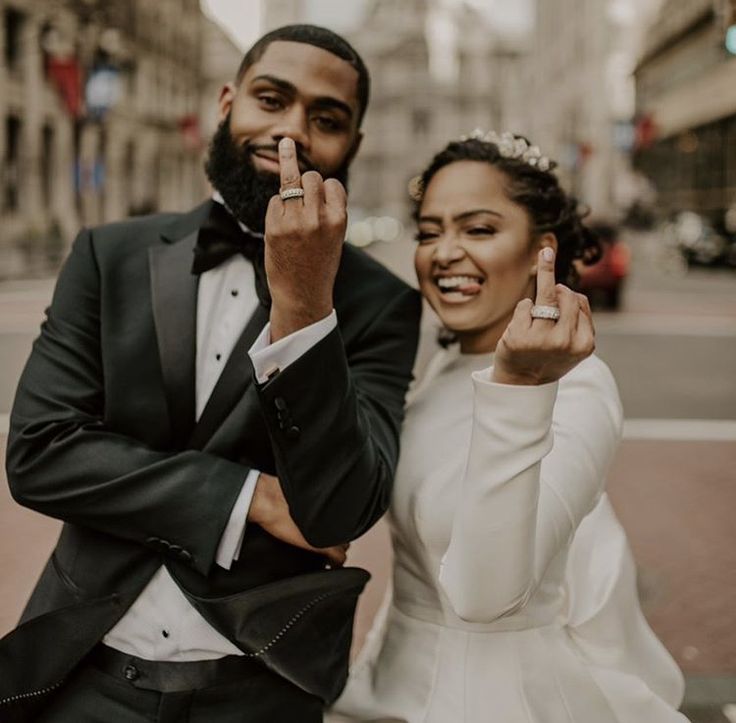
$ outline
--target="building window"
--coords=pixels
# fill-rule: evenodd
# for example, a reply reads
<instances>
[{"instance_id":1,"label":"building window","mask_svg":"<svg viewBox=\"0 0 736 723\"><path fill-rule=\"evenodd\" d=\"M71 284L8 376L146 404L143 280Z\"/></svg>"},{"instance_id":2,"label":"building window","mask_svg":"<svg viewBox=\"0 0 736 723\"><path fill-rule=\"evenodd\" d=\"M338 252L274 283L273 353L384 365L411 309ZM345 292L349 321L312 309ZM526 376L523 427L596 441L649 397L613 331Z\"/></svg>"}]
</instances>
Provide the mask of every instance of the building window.
<instances>
[{"instance_id":1,"label":"building window","mask_svg":"<svg viewBox=\"0 0 736 723\"><path fill-rule=\"evenodd\" d=\"M429 132L430 126L430 114L427 109L417 108L412 111L412 130L415 135L425 135Z\"/></svg>"},{"instance_id":2,"label":"building window","mask_svg":"<svg viewBox=\"0 0 736 723\"><path fill-rule=\"evenodd\" d=\"M54 165L54 128L49 124L45 124L42 129L41 134L41 151L40 162L42 202L47 211L51 209L52 203Z\"/></svg>"},{"instance_id":3,"label":"building window","mask_svg":"<svg viewBox=\"0 0 736 723\"><path fill-rule=\"evenodd\" d=\"M132 140L127 142L123 158L123 175L124 193L126 201L128 215L132 215L134 210L135 198L134 194L135 186L135 145Z\"/></svg>"},{"instance_id":4,"label":"building window","mask_svg":"<svg viewBox=\"0 0 736 723\"><path fill-rule=\"evenodd\" d=\"M19 207L20 187L20 149L22 125L21 120L12 114L5 118L5 149L3 203L3 209L10 212L17 211Z\"/></svg>"},{"instance_id":5,"label":"building window","mask_svg":"<svg viewBox=\"0 0 736 723\"><path fill-rule=\"evenodd\" d=\"M22 35L24 20L24 14L12 8L6 8L4 12L4 48L5 62L6 66L10 72L16 72L20 68L22 56Z\"/></svg>"}]
</instances>

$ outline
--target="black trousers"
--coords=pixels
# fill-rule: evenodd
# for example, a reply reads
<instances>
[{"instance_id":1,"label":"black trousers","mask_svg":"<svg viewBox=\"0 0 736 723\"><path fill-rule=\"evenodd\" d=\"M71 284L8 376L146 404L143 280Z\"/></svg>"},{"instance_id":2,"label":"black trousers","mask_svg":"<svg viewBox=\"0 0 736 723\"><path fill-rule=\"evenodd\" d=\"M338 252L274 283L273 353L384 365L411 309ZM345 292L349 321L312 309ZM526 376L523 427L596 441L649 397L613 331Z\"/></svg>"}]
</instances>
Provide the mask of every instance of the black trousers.
<instances>
[{"instance_id":1,"label":"black trousers","mask_svg":"<svg viewBox=\"0 0 736 723\"><path fill-rule=\"evenodd\" d=\"M36 723L306 723L321 723L323 719L323 704L320 699L307 693L263 667L259 667L238 679L194 690L164 692L142 688L140 680L130 680L124 668L102 668L88 660L80 666L52 698Z\"/></svg>"}]
</instances>

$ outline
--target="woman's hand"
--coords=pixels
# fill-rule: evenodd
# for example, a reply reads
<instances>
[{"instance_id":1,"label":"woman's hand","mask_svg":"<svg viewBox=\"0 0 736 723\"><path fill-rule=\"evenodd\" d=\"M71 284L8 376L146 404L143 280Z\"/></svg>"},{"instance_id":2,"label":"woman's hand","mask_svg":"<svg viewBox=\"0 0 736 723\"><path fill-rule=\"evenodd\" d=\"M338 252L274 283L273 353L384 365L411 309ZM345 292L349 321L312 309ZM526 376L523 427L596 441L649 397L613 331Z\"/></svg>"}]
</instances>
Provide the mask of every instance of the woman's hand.
<instances>
[{"instance_id":1,"label":"woman's hand","mask_svg":"<svg viewBox=\"0 0 736 723\"><path fill-rule=\"evenodd\" d=\"M536 305L558 307L560 312L559 320L532 318L531 313L533 304L530 299L524 299L517 304L513 317L496 348L492 377L492 381L505 384L526 385L540 385L558 380L594 351L595 345L594 341L595 335L589 303L585 296L574 292L562 284L555 284L554 269L555 253L550 247L540 250L538 259Z\"/></svg>"},{"instance_id":2,"label":"woman's hand","mask_svg":"<svg viewBox=\"0 0 736 723\"><path fill-rule=\"evenodd\" d=\"M326 548L317 548L309 544L303 536L290 514L288 505L277 477L260 472L247 518L249 521L258 524L269 534L283 542L325 556L331 568L344 566L349 544L342 545Z\"/></svg>"}]
</instances>

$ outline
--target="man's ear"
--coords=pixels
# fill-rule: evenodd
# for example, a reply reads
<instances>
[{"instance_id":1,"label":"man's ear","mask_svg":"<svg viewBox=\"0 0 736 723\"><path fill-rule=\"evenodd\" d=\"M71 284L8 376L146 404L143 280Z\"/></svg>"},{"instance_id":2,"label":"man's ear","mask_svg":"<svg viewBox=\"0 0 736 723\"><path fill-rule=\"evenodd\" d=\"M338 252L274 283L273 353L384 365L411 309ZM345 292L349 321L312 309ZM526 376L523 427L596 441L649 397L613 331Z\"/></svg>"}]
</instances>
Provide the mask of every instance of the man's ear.
<instances>
[{"instance_id":1,"label":"man's ear","mask_svg":"<svg viewBox=\"0 0 736 723\"><path fill-rule=\"evenodd\" d=\"M221 89L218 102L218 121L221 122L226 118L231 109L237 90L233 83L227 83Z\"/></svg>"},{"instance_id":2,"label":"man's ear","mask_svg":"<svg viewBox=\"0 0 736 723\"><path fill-rule=\"evenodd\" d=\"M544 248L551 247L557 254L558 246L558 242L554 233L550 232L546 232L538 237L532 245L533 257L533 262L530 271L530 275L535 276L537 272L537 256L540 250Z\"/></svg>"}]
</instances>

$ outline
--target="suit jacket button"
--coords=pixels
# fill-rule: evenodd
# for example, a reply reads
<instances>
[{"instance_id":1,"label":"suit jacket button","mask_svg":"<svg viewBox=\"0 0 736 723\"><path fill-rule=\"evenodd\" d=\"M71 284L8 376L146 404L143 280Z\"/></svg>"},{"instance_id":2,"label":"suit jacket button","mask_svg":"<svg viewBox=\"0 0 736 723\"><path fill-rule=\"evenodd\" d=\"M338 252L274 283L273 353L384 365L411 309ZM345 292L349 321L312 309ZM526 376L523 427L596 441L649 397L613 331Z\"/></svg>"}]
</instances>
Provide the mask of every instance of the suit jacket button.
<instances>
[{"instance_id":1,"label":"suit jacket button","mask_svg":"<svg viewBox=\"0 0 736 723\"><path fill-rule=\"evenodd\" d=\"M286 434L287 438L293 439L297 438L300 434L301 430L297 425L292 425L286 430Z\"/></svg>"},{"instance_id":2,"label":"suit jacket button","mask_svg":"<svg viewBox=\"0 0 736 723\"><path fill-rule=\"evenodd\" d=\"M125 666L123 670L123 674L126 680L130 681L134 681L139 678L140 673L137 668L133 665L130 664Z\"/></svg>"},{"instance_id":3,"label":"suit jacket button","mask_svg":"<svg viewBox=\"0 0 736 723\"><path fill-rule=\"evenodd\" d=\"M180 560L187 563L191 563L193 559L192 555L189 551L185 550L181 550L178 556Z\"/></svg>"},{"instance_id":4,"label":"suit jacket button","mask_svg":"<svg viewBox=\"0 0 736 723\"><path fill-rule=\"evenodd\" d=\"M287 409L287 405L285 399L279 396L274 398L274 404L277 410L281 411L285 411Z\"/></svg>"}]
</instances>

